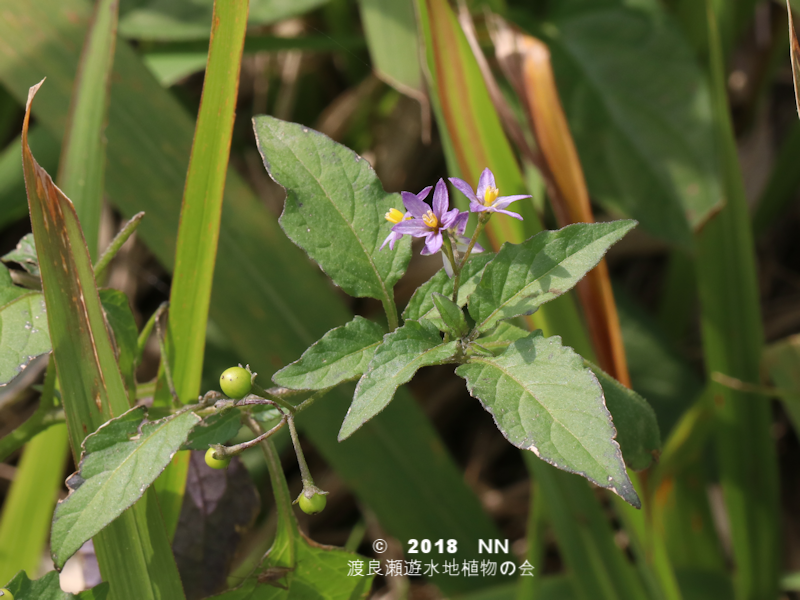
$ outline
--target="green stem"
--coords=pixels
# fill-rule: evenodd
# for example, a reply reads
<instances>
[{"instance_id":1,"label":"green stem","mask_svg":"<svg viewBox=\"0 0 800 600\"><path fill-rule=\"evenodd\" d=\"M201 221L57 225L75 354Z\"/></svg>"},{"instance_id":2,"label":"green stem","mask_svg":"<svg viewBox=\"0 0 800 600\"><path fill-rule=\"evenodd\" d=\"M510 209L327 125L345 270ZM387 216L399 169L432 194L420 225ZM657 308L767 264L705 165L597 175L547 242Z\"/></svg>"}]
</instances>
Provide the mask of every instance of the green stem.
<instances>
[{"instance_id":1,"label":"green stem","mask_svg":"<svg viewBox=\"0 0 800 600\"><path fill-rule=\"evenodd\" d=\"M299 538L299 533L292 509L292 503L279 455L271 439L263 439L260 443L267 465L276 505L277 523L276 540L282 534L287 536L289 552L289 565L295 565L295 541ZM246 422L247 426L258 436L262 435L263 431L257 421L248 415Z\"/></svg>"},{"instance_id":2,"label":"green stem","mask_svg":"<svg viewBox=\"0 0 800 600\"><path fill-rule=\"evenodd\" d=\"M287 423L287 419L285 416L278 424L266 432L260 433L252 440L232 446L213 445L214 451L214 457L219 460L223 460L240 454L246 450L253 447L266 440L280 430Z\"/></svg>"},{"instance_id":3,"label":"green stem","mask_svg":"<svg viewBox=\"0 0 800 600\"><path fill-rule=\"evenodd\" d=\"M96 281L102 281L106 269L111 261L116 255L121 247L135 231L145 214L144 212L139 212L130 219L112 241L94 266L95 276Z\"/></svg>"},{"instance_id":4,"label":"green stem","mask_svg":"<svg viewBox=\"0 0 800 600\"><path fill-rule=\"evenodd\" d=\"M272 393L254 382L252 383L252 389L255 394L263 398L269 399L287 410L293 415L297 410L295 406L283 399L278 395Z\"/></svg>"},{"instance_id":5,"label":"green stem","mask_svg":"<svg viewBox=\"0 0 800 600\"><path fill-rule=\"evenodd\" d=\"M168 388L175 406L178 407L182 406L179 398L177 394L173 379L167 351L165 337L162 330L160 320L161 315L167 307L167 303L163 303L159 308L155 320L155 326L159 345L160 355Z\"/></svg>"},{"instance_id":6,"label":"green stem","mask_svg":"<svg viewBox=\"0 0 800 600\"><path fill-rule=\"evenodd\" d=\"M137 347L136 364L140 364L146 344L152 332L156 322L160 317L163 312L168 306L169 302L163 302L148 320L144 326L137 340Z\"/></svg>"},{"instance_id":7,"label":"green stem","mask_svg":"<svg viewBox=\"0 0 800 600\"><path fill-rule=\"evenodd\" d=\"M454 303L458 304L458 293L460 285L460 279L461 273L481 233L491 216L490 213L484 212L479 215L478 223L460 263L453 263L454 273L454 289L452 299Z\"/></svg>"},{"instance_id":8,"label":"green stem","mask_svg":"<svg viewBox=\"0 0 800 600\"><path fill-rule=\"evenodd\" d=\"M290 415L288 418L289 429L292 441L297 457L304 489L310 487L314 487L314 482L307 465L300 443L294 422L294 418Z\"/></svg>"},{"instance_id":9,"label":"green stem","mask_svg":"<svg viewBox=\"0 0 800 600\"><path fill-rule=\"evenodd\" d=\"M397 308L392 298L386 297L382 299L382 304L387 317L387 321L390 332L395 330L399 326L399 322Z\"/></svg>"},{"instance_id":10,"label":"green stem","mask_svg":"<svg viewBox=\"0 0 800 600\"><path fill-rule=\"evenodd\" d=\"M327 394L333 387L317 391L295 407L295 415L310 406L316 401Z\"/></svg>"}]
</instances>

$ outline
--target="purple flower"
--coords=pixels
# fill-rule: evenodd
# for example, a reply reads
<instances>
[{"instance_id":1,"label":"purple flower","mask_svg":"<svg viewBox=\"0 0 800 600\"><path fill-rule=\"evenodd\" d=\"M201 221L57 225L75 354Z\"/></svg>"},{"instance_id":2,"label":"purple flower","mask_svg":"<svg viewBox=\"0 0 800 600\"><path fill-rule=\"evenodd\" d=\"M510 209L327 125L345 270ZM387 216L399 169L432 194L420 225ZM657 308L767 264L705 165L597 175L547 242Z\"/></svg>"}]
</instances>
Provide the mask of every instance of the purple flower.
<instances>
[{"instance_id":1,"label":"purple flower","mask_svg":"<svg viewBox=\"0 0 800 600\"><path fill-rule=\"evenodd\" d=\"M520 214L504 210L511 202L532 197L529 195L499 196L499 191L496 186L494 175L487 167L480 175L477 192L473 192L471 186L464 180L453 177L449 178L450 182L470 200L470 212L477 212L501 213L522 220Z\"/></svg>"},{"instance_id":2,"label":"purple flower","mask_svg":"<svg viewBox=\"0 0 800 600\"><path fill-rule=\"evenodd\" d=\"M414 218L408 211L404 214L395 208L391 208L385 215L386 220L396 225L402 221ZM394 249L394 244L403 237L403 234L392 230L383 243L380 248L382 250L388 242L391 251ZM428 196L433 186L427 186L416 195L406 192L402 192L403 196L407 195L422 201Z\"/></svg>"},{"instance_id":3,"label":"purple flower","mask_svg":"<svg viewBox=\"0 0 800 600\"><path fill-rule=\"evenodd\" d=\"M401 221L392 228L393 232L403 235L407 234L412 236L425 238L425 246L420 254L427 255L434 254L441 249L443 242L442 232L457 226L463 229L466 225L466 219L460 215L468 216L468 213L462 213L456 208L449 210L449 199L446 185L441 178L436 185L433 197L432 208L416 195L406 192L402 193L403 203L413 219Z\"/></svg>"}]
</instances>

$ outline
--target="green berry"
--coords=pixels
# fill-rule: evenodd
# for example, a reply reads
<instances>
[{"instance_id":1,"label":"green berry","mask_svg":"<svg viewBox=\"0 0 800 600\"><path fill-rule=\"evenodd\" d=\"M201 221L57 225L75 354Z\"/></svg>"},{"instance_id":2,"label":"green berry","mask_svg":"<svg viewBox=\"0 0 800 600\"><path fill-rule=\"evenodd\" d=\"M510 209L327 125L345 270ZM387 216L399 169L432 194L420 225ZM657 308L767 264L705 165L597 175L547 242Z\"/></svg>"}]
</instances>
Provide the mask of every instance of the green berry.
<instances>
[{"instance_id":1,"label":"green berry","mask_svg":"<svg viewBox=\"0 0 800 600\"><path fill-rule=\"evenodd\" d=\"M4 588L0 588L0 599L5 600L14 600L14 596L13 595L8 589Z\"/></svg>"},{"instance_id":2,"label":"green berry","mask_svg":"<svg viewBox=\"0 0 800 600\"><path fill-rule=\"evenodd\" d=\"M251 380L251 373L246 369L238 366L226 369L222 374L220 378L220 385L224 394L233 399L239 399L243 398L250 393L252 385Z\"/></svg>"},{"instance_id":3,"label":"green berry","mask_svg":"<svg viewBox=\"0 0 800 600\"><path fill-rule=\"evenodd\" d=\"M228 467L231 461L231 458L219 459L214 456L214 448L209 448L205 455L205 461L208 466L214 469L224 469Z\"/></svg>"},{"instance_id":4,"label":"green berry","mask_svg":"<svg viewBox=\"0 0 800 600\"><path fill-rule=\"evenodd\" d=\"M298 503L302 511L310 515L318 514L324 510L327 500L325 495L316 493L309 499L304 493L302 493L298 499Z\"/></svg>"}]
</instances>

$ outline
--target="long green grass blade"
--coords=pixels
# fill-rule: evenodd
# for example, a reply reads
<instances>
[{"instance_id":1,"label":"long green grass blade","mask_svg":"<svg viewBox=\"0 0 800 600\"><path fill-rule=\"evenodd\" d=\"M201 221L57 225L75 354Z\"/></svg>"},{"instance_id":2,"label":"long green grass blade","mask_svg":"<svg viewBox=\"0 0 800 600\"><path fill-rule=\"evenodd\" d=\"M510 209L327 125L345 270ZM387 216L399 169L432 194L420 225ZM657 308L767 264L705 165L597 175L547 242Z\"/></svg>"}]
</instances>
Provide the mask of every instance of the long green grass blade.
<instances>
[{"instance_id":1,"label":"long green grass blade","mask_svg":"<svg viewBox=\"0 0 800 600\"><path fill-rule=\"evenodd\" d=\"M6 582L20 570L36 574L41 562L48 535L53 510L63 479L63 473L68 450L68 437L66 425L59 424L40 433L26 445L16 471L15 478L4 503L0 525L0 582Z\"/></svg>"},{"instance_id":2,"label":"long green grass blade","mask_svg":"<svg viewBox=\"0 0 800 600\"><path fill-rule=\"evenodd\" d=\"M41 83L30 89L22 135L23 162L32 226L36 239L49 327L54 344L54 355L74 458L77 462L79 448L84 437L108 419L128 409L128 398L108 333L94 280L92 266L74 207L35 161L26 142L31 102ZM143 503L136 505L95 538L95 546L103 575L112 585L113 599L156 598L182 599L183 591L152 491L148 492Z\"/></svg>"},{"instance_id":3,"label":"long green grass blade","mask_svg":"<svg viewBox=\"0 0 800 600\"><path fill-rule=\"evenodd\" d=\"M105 137L104 133L109 95L109 82L115 51L119 0L98 0L83 51L71 101L70 114L60 161L57 179L61 188L68 197L72 199L84 232L90 255L95 261L98 252L97 243L104 189L105 153Z\"/></svg>"},{"instance_id":4,"label":"long green grass blade","mask_svg":"<svg viewBox=\"0 0 800 600\"><path fill-rule=\"evenodd\" d=\"M701 310L701 320L706 366L709 377L716 371L752 383L759 382L759 365L763 343L753 242L746 201L727 102L723 61L713 11L708 7L710 66L719 144L722 155L722 179L728 204L697 236L697 273ZM771 434L770 404L759 397L712 383L713 403L717 410L716 449L727 512L730 522L736 570L735 587L737 600L776 597L780 564L778 532L778 475L775 449Z\"/></svg>"},{"instance_id":5,"label":"long green grass blade","mask_svg":"<svg viewBox=\"0 0 800 600\"><path fill-rule=\"evenodd\" d=\"M193 401L200 393L206 329L220 226L222 204L238 91L239 76L248 12L248 0L215 1L210 46L201 102L184 190L170 299L170 312L166 347L176 393L183 402ZM163 505L166 530L172 537L178 522L189 462L189 453L182 453L175 458L159 481L157 488ZM169 397L169 391L162 385L155 399Z\"/></svg>"},{"instance_id":6,"label":"long green grass blade","mask_svg":"<svg viewBox=\"0 0 800 600\"><path fill-rule=\"evenodd\" d=\"M240 65L248 11L248 0L215 1L210 49L200 108L184 191L170 299L170 313L168 333L168 349L177 395L184 402L195 400L200 391L206 325L219 235L221 213L238 89Z\"/></svg>"}]
</instances>

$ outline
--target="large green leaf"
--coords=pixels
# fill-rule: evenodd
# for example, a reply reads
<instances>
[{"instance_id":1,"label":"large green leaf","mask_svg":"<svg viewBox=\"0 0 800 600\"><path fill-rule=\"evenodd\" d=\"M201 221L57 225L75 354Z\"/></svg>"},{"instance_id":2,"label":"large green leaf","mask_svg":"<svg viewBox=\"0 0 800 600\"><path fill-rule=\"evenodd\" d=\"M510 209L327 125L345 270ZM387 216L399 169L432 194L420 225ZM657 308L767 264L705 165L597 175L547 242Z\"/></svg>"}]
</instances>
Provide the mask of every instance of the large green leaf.
<instances>
[{"instance_id":1,"label":"large green leaf","mask_svg":"<svg viewBox=\"0 0 800 600\"><path fill-rule=\"evenodd\" d=\"M280 223L289 238L305 250L344 291L355 297L367 296L381 300L389 317L390 327L395 328L397 319L394 304L393 286L404 273L410 258L410 239L406 237L399 241L394 250L380 248L392 228L384 218L386 212L401 205L400 195L386 193L371 166L358 155L324 135L301 125L284 122L268 116L254 118L256 139L265 165L272 178L288 191Z\"/></svg>"},{"instance_id":2,"label":"large green leaf","mask_svg":"<svg viewBox=\"0 0 800 600\"><path fill-rule=\"evenodd\" d=\"M477 331L484 332L491 330L499 321L526 314L530 314L543 304L552 300L570 290L590 270L597 264L612 244L618 241L636 225L635 221L626 220L607 223L587 224L581 223L568 226L556 231L543 231L521 244L505 244L492 262L487 265L479 285L469 299L469 311L476 323Z\"/></svg>"},{"instance_id":3,"label":"large green leaf","mask_svg":"<svg viewBox=\"0 0 800 600\"><path fill-rule=\"evenodd\" d=\"M279 385L294 389L319 390L334 386L342 382L360 377L367 369L377 348L383 339L384 331L379 325L357 315L352 321L345 325L331 330L303 354L300 359L282 369L273 375L273 381Z\"/></svg>"},{"instance_id":4,"label":"large green leaf","mask_svg":"<svg viewBox=\"0 0 800 600\"><path fill-rule=\"evenodd\" d=\"M472 356L468 363L457 368L456 373L466 379L470 393L480 400L506 438L518 448L530 450L543 460L563 470L580 474L600 486L612 490L634 506L640 507L640 501L626 472L619 445L614 439L616 432L604 400L602 388L591 371L584 367L583 360L570 348L562 346L559 337L546 338L538 331L511 344L504 353L496 357Z\"/></svg>"},{"instance_id":5,"label":"large green leaf","mask_svg":"<svg viewBox=\"0 0 800 600\"><path fill-rule=\"evenodd\" d=\"M711 102L708 85L689 45L660 2L645 0L632 5L621 0L605 2L554 2L545 25L530 28L543 37L550 47L559 89L592 196L609 209L639 220L646 229L659 237L689 246L692 232L701 226L721 205L723 197L717 175L717 153L713 133Z\"/></svg>"},{"instance_id":6,"label":"large green leaf","mask_svg":"<svg viewBox=\"0 0 800 600\"><path fill-rule=\"evenodd\" d=\"M150 485L169 463L175 453L186 440L193 427L199 422L200 418L192 412L185 412L150 423L144 423L146 411L145 407L136 407L107 423L85 438L79 470L66 481L71 493L56 506L51 534L51 551L56 567L61 568L69 557L80 548L83 543L95 535L139 499Z\"/></svg>"},{"instance_id":7,"label":"large green leaf","mask_svg":"<svg viewBox=\"0 0 800 600\"><path fill-rule=\"evenodd\" d=\"M109 595L110 588L107 582L102 583L95 587L77 594L68 593L61 590L60 585L59 573L52 570L38 580L30 580L25 572L21 571L5 586L13 595L15 600L105 600Z\"/></svg>"},{"instance_id":8,"label":"large green leaf","mask_svg":"<svg viewBox=\"0 0 800 600\"><path fill-rule=\"evenodd\" d=\"M42 293L26 293L0 307L0 385L6 384L17 375L35 358L51 350L50 332L47 326L45 302ZM6 289L6 297L17 292L20 288ZM0 277L4 269L0 268ZM4 290L0 288L0 296Z\"/></svg>"},{"instance_id":9,"label":"large green leaf","mask_svg":"<svg viewBox=\"0 0 800 600\"><path fill-rule=\"evenodd\" d=\"M358 383L353 400L345 418L338 436L340 441L346 439L364 424L383 410L392 399L398 387L410 380L420 367L444 363L455 355L457 347L456 342L443 343L437 327L427 321L408 321L400 328L385 336L383 343L377 348L367 371Z\"/></svg>"}]
</instances>

